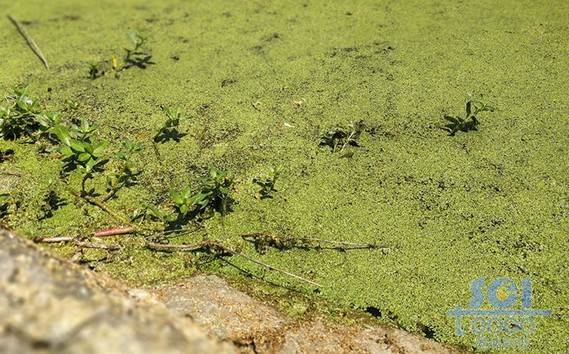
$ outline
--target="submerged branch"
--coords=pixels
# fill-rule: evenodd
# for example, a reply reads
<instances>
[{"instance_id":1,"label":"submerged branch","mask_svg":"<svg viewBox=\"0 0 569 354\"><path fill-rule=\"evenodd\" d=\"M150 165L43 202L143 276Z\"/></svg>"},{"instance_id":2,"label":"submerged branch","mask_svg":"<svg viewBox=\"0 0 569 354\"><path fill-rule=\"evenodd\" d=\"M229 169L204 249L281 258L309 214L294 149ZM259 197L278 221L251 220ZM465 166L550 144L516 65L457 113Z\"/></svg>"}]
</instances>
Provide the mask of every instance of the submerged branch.
<instances>
[{"instance_id":1,"label":"submerged branch","mask_svg":"<svg viewBox=\"0 0 569 354\"><path fill-rule=\"evenodd\" d=\"M298 237L278 236L266 233L252 233L241 235L244 240L254 244L256 250L260 253L264 253L271 247L282 251L297 248L295 249L312 250L321 250L325 249L329 250L344 251L360 249L388 249L389 247L384 246L373 243L359 243L340 241L329 240L307 237Z\"/></svg>"},{"instance_id":2,"label":"submerged branch","mask_svg":"<svg viewBox=\"0 0 569 354\"><path fill-rule=\"evenodd\" d=\"M239 256L244 258L249 261L273 271L281 273L288 276L321 288L321 285L315 282L292 273L278 268L255 259L247 255L229 248L215 241L206 240L195 244L182 244L176 245L155 243L149 242L146 244L147 248L156 251L173 253L174 252L200 252L209 254L219 258L235 256Z\"/></svg>"}]
</instances>

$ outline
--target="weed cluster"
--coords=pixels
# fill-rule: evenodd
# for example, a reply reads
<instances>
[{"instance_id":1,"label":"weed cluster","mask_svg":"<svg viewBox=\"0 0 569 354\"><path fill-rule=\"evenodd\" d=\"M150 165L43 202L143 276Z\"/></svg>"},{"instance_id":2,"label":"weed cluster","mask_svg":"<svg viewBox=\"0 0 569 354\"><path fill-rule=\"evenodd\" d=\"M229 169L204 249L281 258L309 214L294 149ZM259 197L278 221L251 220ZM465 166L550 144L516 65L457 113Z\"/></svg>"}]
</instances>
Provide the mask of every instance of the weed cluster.
<instances>
[{"instance_id":1,"label":"weed cluster","mask_svg":"<svg viewBox=\"0 0 569 354\"><path fill-rule=\"evenodd\" d=\"M179 128L181 121L185 118L182 114L181 108L175 107L177 108L162 108L167 118L163 125L155 136L154 138L154 142L159 143L163 143L173 139L177 143L187 134L180 132Z\"/></svg>"},{"instance_id":2,"label":"weed cluster","mask_svg":"<svg viewBox=\"0 0 569 354\"><path fill-rule=\"evenodd\" d=\"M281 168L270 167L268 174L264 176L260 176L253 178L253 183L257 185L257 186L261 188L257 191L256 196L259 199L263 199L272 198L271 194L276 191L275 186L277 180L281 172Z\"/></svg>"},{"instance_id":3,"label":"weed cluster","mask_svg":"<svg viewBox=\"0 0 569 354\"><path fill-rule=\"evenodd\" d=\"M142 147L139 143L131 141L124 141L122 149L114 156L120 165L119 170L111 175L107 176L107 190L108 194L102 199L105 201L114 197L118 191L124 187L130 187L138 183L138 177L141 173L135 166L132 156L142 151Z\"/></svg>"},{"instance_id":4,"label":"weed cluster","mask_svg":"<svg viewBox=\"0 0 569 354\"><path fill-rule=\"evenodd\" d=\"M51 143L57 143L57 139L53 129L61 124L61 119L59 113L44 111L38 101L29 96L26 89L21 89L15 88L5 99L8 105L0 106L0 138L7 140L16 140L22 138L30 138L32 142L36 142L42 138Z\"/></svg>"},{"instance_id":5,"label":"weed cluster","mask_svg":"<svg viewBox=\"0 0 569 354\"><path fill-rule=\"evenodd\" d=\"M41 111L41 107L37 100L35 100L28 96L26 89L14 89L13 92L6 97L6 105L0 107L0 137L9 140L15 140L24 137L31 137L37 132L40 126L37 117Z\"/></svg>"},{"instance_id":6,"label":"weed cluster","mask_svg":"<svg viewBox=\"0 0 569 354\"><path fill-rule=\"evenodd\" d=\"M61 124L59 124L50 131L56 136L60 146L59 150L63 156L64 172L70 172L78 168L83 169L86 175L96 171L100 171L102 166L106 161L102 157L107 145L107 142L99 142L93 139L93 134L98 128L89 124L86 120L82 120L79 125L73 125L69 128Z\"/></svg>"},{"instance_id":7,"label":"weed cluster","mask_svg":"<svg viewBox=\"0 0 569 354\"><path fill-rule=\"evenodd\" d=\"M145 36L137 32L129 32L128 36L132 44L132 48L124 48L125 52L122 57L114 55L108 60L104 60L97 62L89 63L89 77L92 79L96 79L106 75L108 72L113 73L117 78L122 71L123 71L133 67L137 67L141 69L145 69L150 65L155 64L152 60L152 55L147 45L148 37Z\"/></svg>"},{"instance_id":8,"label":"weed cluster","mask_svg":"<svg viewBox=\"0 0 569 354\"><path fill-rule=\"evenodd\" d=\"M50 143L55 144L58 142L57 137L54 133L54 128L61 124L61 117L59 113L55 112L42 112L36 116L36 120L39 125L39 132L40 136Z\"/></svg>"},{"instance_id":9,"label":"weed cluster","mask_svg":"<svg viewBox=\"0 0 569 354\"><path fill-rule=\"evenodd\" d=\"M67 176L77 170L83 175L80 196L86 197L89 202L98 206L116 196L117 192L123 188L135 185L141 172L135 165L133 156L142 150L142 146L137 142L125 141L120 149L112 158L114 171L105 171L109 159L105 157L109 144L96 138L98 127L85 120L73 120L69 123L65 122L58 113L44 112L37 101L30 98L24 90L15 90L6 99L9 105L1 109L1 137L5 139L15 139L25 136L32 137L34 142L41 139L50 145L50 152L58 151L62 160L62 176ZM151 208L148 214L163 221L167 225L174 223L181 224L197 217L201 219L206 218L217 212L223 215L230 211L233 201L231 194L233 179L227 171L210 168L208 176L202 180L200 187L194 191L188 188L180 192L170 192L174 211L162 211L155 207ZM154 142L179 141L185 134L180 132L180 124L184 118L179 108L168 108L164 110L167 120L154 138ZM64 203L54 191L50 191L44 200L41 219L49 218ZM95 173L105 173L107 194L103 196L96 192L94 187L88 189L85 182L96 177ZM263 187L260 195L267 197L273 190L278 173L275 169L266 180L256 182ZM135 49L127 50L128 63L134 64L141 54L140 49L146 41L141 37L136 37ZM3 215L7 213L9 195L2 195L0 209ZM0 152L0 161L5 161L14 153L8 150Z\"/></svg>"},{"instance_id":10,"label":"weed cluster","mask_svg":"<svg viewBox=\"0 0 569 354\"><path fill-rule=\"evenodd\" d=\"M493 112L494 108L483 103L479 101L473 100L467 100L465 107L465 117L455 117L447 115L443 117L448 123L442 128L448 132L450 136L454 136L459 131L463 132L476 131L478 130L479 121L477 118L478 113L483 112Z\"/></svg>"},{"instance_id":11,"label":"weed cluster","mask_svg":"<svg viewBox=\"0 0 569 354\"><path fill-rule=\"evenodd\" d=\"M151 61L152 57L146 44L147 44L148 37L137 32L131 32L127 34L133 45L133 49L125 48L124 64L122 68L123 70L128 69L132 67L137 67L145 70L147 66L155 63Z\"/></svg>"},{"instance_id":12,"label":"weed cluster","mask_svg":"<svg viewBox=\"0 0 569 354\"><path fill-rule=\"evenodd\" d=\"M216 211L223 215L225 215L230 210L233 200L230 195L231 190L233 183L233 178L227 171L219 170L215 168L210 168L209 173L209 177L205 178L199 193L194 196L194 202L199 213L205 213L209 211Z\"/></svg>"},{"instance_id":13,"label":"weed cluster","mask_svg":"<svg viewBox=\"0 0 569 354\"><path fill-rule=\"evenodd\" d=\"M170 190L170 196L174 209L173 211L161 209L155 206L150 206L147 211L147 215L156 220L158 220L174 228L196 218L203 219L213 216L214 212L219 212L223 216L229 212L234 201L231 196L231 192L233 187L233 178L227 171L223 171L212 167L209 170L209 175L202 179L200 188L194 191L191 187L187 187L181 190Z\"/></svg>"},{"instance_id":14,"label":"weed cluster","mask_svg":"<svg viewBox=\"0 0 569 354\"><path fill-rule=\"evenodd\" d=\"M353 123L347 128L336 127L328 131L323 135L321 136L319 146L322 147L329 147L332 152L343 151L347 146L360 147L359 139L364 131L365 131L366 125L364 121L360 120Z\"/></svg>"},{"instance_id":15,"label":"weed cluster","mask_svg":"<svg viewBox=\"0 0 569 354\"><path fill-rule=\"evenodd\" d=\"M209 176L203 179L201 187L194 193L188 188L180 192L171 191L171 197L177 211L181 216L192 215L209 215L213 212L218 212L224 216L229 210L233 201L230 195L233 179L227 171L219 170L215 168L210 168L209 172Z\"/></svg>"}]
</instances>

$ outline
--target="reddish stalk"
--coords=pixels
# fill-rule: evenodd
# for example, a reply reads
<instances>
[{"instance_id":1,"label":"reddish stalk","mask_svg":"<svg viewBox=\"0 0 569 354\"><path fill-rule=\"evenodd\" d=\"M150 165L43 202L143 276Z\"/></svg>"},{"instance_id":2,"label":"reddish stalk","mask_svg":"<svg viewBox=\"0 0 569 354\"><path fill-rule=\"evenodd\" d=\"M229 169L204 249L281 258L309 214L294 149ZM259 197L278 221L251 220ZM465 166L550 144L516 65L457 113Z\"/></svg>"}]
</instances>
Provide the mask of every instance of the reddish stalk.
<instances>
[{"instance_id":1,"label":"reddish stalk","mask_svg":"<svg viewBox=\"0 0 569 354\"><path fill-rule=\"evenodd\" d=\"M135 233L137 230L133 227L120 227L116 228L112 228L98 231L94 233L94 237L106 237L120 235Z\"/></svg>"}]
</instances>

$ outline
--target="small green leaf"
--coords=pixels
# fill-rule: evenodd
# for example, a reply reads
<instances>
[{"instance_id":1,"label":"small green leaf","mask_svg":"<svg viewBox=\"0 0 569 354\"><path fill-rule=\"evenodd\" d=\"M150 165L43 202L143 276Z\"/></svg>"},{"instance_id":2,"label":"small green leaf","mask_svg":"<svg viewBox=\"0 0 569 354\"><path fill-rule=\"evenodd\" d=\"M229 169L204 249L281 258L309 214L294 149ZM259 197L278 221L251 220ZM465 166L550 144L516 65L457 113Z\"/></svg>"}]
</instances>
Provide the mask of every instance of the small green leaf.
<instances>
[{"instance_id":1,"label":"small green leaf","mask_svg":"<svg viewBox=\"0 0 569 354\"><path fill-rule=\"evenodd\" d=\"M75 140L70 140L70 146L74 151L81 152L85 152L85 144L79 141Z\"/></svg>"},{"instance_id":2,"label":"small green leaf","mask_svg":"<svg viewBox=\"0 0 569 354\"><path fill-rule=\"evenodd\" d=\"M80 153L78 157L78 160L82 162L88 161L91 157L92 156L88 153L84 152L85 153Z\"/></svg>"},{"instance_id":3,"label":"small green leaf","mask_svg":"<svg viewBox=\"0 0 569 354\"><path fill-rule=\"evenodd\" d=\"M66 145L69 146L71 145L71 139L69 133L69 131L65 127L61 125L58 125L53 128L53 132L61 143Z\"/></svg>"},{"instance_id":4,"label":"small green leaf","mask_svg":"<svg viewBox=\"0 0 569 354\"><path fill-rule=\"evenodd\" d=\"M94 169L92 168L96 165L96 161L92 159L89 159L87 162L86 166L85 166L87 173L89 173Z\"/></svg>"},{"instance_id":5,"label":"small green leaf","mask_svg":"<svg viewBox=\"0 0 569 354\"><path fill-rule=\"evenodd\" d=\"M192 204L199 205L203 205L204 201L207 202L206 199L208 195L209 194L203 193L199 193L195 195L191 198L191 200Z\"/></svg>"},{"instance_id":6,"label":"small green leaf","mask_svg":"<svg viewBox=\"0 0 569 354\"><path fill-rule=\"evenodd\" d=\"M93 155L97 157L100 157L106 148L107 144L106 142L103 142L96 145L93 151Z\"/></svg>"},{"instance_id":7,"label":"small green leaf","mask_svg":"<svg viewBox=\"0 0 569 354\"><path fill-rule=\"evenodd\" d=\"M93 145L86 142L83 142L82 144L86 152L90 154L91 155L93 155L94 149Z\"/></svg>"},{"instance_id":8,"label":"small green leaf","mask_svg":"<svg viewBox=\"0 0 569 354\"><path fill-rule=\"evenodd\" d=\"M60 148L60 152L66 157L68 158L74 155L74 154L70 147L65 145Z\"/></svg>"}]
</instances>

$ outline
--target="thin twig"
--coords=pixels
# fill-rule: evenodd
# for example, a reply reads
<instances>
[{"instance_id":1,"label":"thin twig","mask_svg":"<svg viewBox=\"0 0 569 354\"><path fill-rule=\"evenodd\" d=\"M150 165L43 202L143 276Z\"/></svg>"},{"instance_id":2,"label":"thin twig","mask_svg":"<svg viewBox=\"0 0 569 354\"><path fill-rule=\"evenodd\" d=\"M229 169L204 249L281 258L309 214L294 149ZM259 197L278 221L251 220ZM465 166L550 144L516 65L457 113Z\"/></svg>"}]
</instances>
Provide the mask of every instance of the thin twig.
<instances>
[{"instance_id":1,"label":"thin twig","mask_svg":"<svg viewBox=\"0 0 569 354\"><path fill-rule=\"evenodd\" d=\"M154 243L149 242L146 245L149 249L164 252L206 252L218 257L231 256L240 256L254 263L276 272L279 272L288 276L319 287L323 287L321 285L315 282L297 275L262 262L242 253L236 251L214 241L204 241L199 243L190 245L186 244L181 244L177 245Z\"/></svg>"},{"instance_id":2,"label":"thin twig","mask_svg":"<svg viewBox=\"0 0 569 354\"><path fill-rule=\"evenodd\" d=\"M259 261L254 259L251 257L241 253L237 253L236 255L238 255L252 262L267 268L274 271L282 273L289 276L303 281L309 283L318 287L322 287L322 285L308 279L299 276L284 270L275 267L265 263Z\"/></svg>"},{"instance_id":3,"label":"thin twig","mask_svg":"<svg viewBox=\"0 0 569 354\"><path fill-rule=\"evenodd\" d=\"M123 184L117 188L112 190L101 199L102 202L106 202L114 197L119 190L120 189L125 185Z\"/></svg>"},{"instance_id":4,"label":"thin twig","mask_svg":"<svg viewBox=\"0 0 569 354\"><path fill-rule=\"evenodd\" d=\"M108 207L103 203L95 199L74 190L70 186L65 185L66 189L76 197L84 200L90 204L98 207L104 211L116 220L123 223L128 225L138 230L138 228L134 225L125 217L117 213Z\"/></svg>"},{"instance_id":5,"label":"thin twig","mask_svg":"<svg viewBox=\"0 0 569 354\"><path fill-rule=\"evenodd\" d=\"M65 236L58 236L60 237L43 238L39 238L34 240L34 242L39 243L52 243L67 242L71 242L77 246L81 248L100 249L111 251L120 249L120 245L110 244L106 244L83 241L75 237Z\"/></svg>"},{"instance_id":6,"label":"thin twig","mask_svg":"<svg viewBox=\"0 0 569 354\"><path fill-rule=\"evenodd\" d=\"M30 48L42 62L44 64L45 68L49 70L49 65L47 60L38 46L33 39L27 32L23 25L18 21L10 15L7 15L8 19L15 25L19 33L23 36L27 43Z\"/></svg>"},{"instance_id":7,"label":"thin twig","mask_svg":"<svg viewBox=\"0 0 569 354\"><path fill-rule=\"evenodd\" d=\"M352 138L356 133L355 131L352 131L341 148L339 151L339 152L343 151L345 147L349 144Z\"/></svg>"},{"instance_id":8,"label":"thin twig","mask_svg":"<svg viewBox=\"0 0 569 354\"><path fill-rule=\"evenodd\" d=\"M156 231L162 231L162 228L159 229L146 227L140 227L136 225L126 217L116 212L98 200L75 190L67 184L64 184L64 188L66 188L68 192L75 196L77 198L85 200L86 202L99 208L104 211L117 221L124 224L133 229L130 233L135 233L143 231L155 232Z\"/></svg>"},{"instance_id":9,"label":"thin twig","mask_svg":"<svg viewBox=\"0 0 569 354\"><path fill-rule=\"evenodd\" d=\"M81 248L100 249L106 250L108 251L112 251L121 249L120 245L110 244L95 243L76 240L75 239L74 244L77 246Z\"/></svg>"},{"instance_id":10,"label":"thin twig","mask_svg":"<svg viewBox=\"0 0 569 354\"><path fill-rule=\"evenodd\" d=\"M124 187L125 187L126 182L122 182L117 188L114 188L110 191L101 199L103 201L101 202L106 202L114 197L118 192L120 190Z\"/></svg>"},{"instance_id":11,"label":"thin twig","mask_svg":"<svg viewBox=\"0 0 569 354\"><path fill-rule=\"evenodd\" d=\"M160 231L158 232L154 232L151 236L154 238L167 238L178 237L198 230L202 227L196 226L191 228L189 227L176 229L166 230L148 230L151 231Z\"/></svg>"},{"instance_id":12,"label":"thin twig","mask_svg":"<svg viewBox=\"0 0 569 354\"><path fill-rule=\"evenodd\" d=\"M168 244L164 244L151 242L147 242L146 247L150 249L155 251L172 253L177 252L194 252L203 249L203 245L201 244L190 245L184 244L176 245Z\"/></svg>"},{"instance_id":13,"label":"thin twig","mask_svg":"<svg viewBox=\"0 0 569 354\"><path fill-rule=\"evenodd\" d=\"M300 240L304 240L313 241L332 244L338 245L342 245L354 248L354 249L358 248L365 249L365 248L370 249L379 249L390 248L390 247L382 245L378 245L375 243L356 243L352 242L344 241L329 240L309 237L301 237Z\"/></svg>"},{"instance_id":14,"label":"thin twig","mask_svg":"<svg viewBox=\"0 0 569 354\"><path fill-rule=\"evenodd\" d=\"M49 237L44 238L40 238L34 239L34 242L39 243L49 243L68 242L72 241L76 238L68 236L57 236L59 237L55 237L47 238Z\"/></svg>"},{"instance_id":15,"label":"thin twig","mask_svg":"<svg viewBox=\"0 0 569 354\"><path fill-rule=\"evenodd\" d=\"M162 157L159 151L157 144L154 141L152 144L154 152L156 157L159 162L162 162Z\"/></svg>"},{"instance_id":16,"label":"thin twig","mask_svg":"<svg viewBox=\"0 0 569 354\"><path fill-rule=\"evenodd\" d=\"M108 207L106 205L94 198L92 198L86 195L81 195L79 192L78 196L88 202L88 203L98 207L102 210L104 211L117 220L129 225L131 224L129 220L115 212Z\"/></svg>"}]
</instances>

